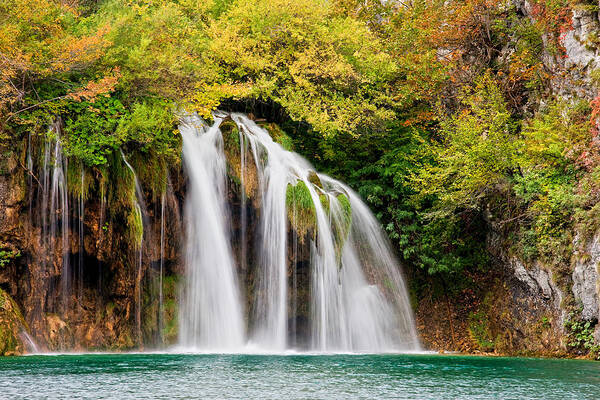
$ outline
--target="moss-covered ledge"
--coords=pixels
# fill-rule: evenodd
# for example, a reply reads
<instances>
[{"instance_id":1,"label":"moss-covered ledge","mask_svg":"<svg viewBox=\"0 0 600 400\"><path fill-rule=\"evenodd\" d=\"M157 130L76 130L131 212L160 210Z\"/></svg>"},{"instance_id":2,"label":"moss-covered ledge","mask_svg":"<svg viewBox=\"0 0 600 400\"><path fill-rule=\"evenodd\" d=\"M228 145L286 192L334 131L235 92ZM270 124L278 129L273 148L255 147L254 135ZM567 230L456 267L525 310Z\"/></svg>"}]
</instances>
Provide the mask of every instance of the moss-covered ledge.
<instances>
[{"instance_id":1,"label":"moss-covered ledge","mask_svg":"<svg viewBox=\"0 0 600 400\"><path fill-rule=\"evenodd\" d=\"M25 345L21 337L22 331L27 330L27 325L16 303L4 290L0 289L0 356L20 355L26 351Z\"/></svg>"}]
</instances>

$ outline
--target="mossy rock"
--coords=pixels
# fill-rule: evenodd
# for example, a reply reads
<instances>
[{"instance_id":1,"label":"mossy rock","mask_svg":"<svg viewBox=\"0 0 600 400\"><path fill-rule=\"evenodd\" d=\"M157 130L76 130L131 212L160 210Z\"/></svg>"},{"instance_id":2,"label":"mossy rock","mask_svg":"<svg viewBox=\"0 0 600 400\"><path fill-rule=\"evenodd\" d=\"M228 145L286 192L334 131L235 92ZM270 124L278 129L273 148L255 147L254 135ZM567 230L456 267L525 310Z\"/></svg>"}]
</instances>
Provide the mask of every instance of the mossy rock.
<instances>
[{"instance_id":1,"label":"mossy rock","mask_svg":"<svg viewBox=\"0 0 600 400\"><path fill-rule=\"evenodd\" d=\"M227 158L234 158L239 161L240 157L240 136L239 129L235 122L231 120L226 120L221 124L219 128L221 132L223 140L224 148L225 153Z\"/></svg>"},{"instance_id":2,"label":"mossy rock","mask_svg":"<svg viewBox=\"0 0 600 400\"><path fill-rule=\"evenodd\" d=\"M27 326L17 305L14 301L4 290L0 289L0 355L2 356L23 354L25 351L25 346L20 336L21 331L27 330Z\"/></svg>"},{"instance_id":3,"label":"mossy rock","mask_svg":"<svg viewBox=\"0 0 600 400\"><path fill-rule=\"evenodd\" d=\"M177 276L166 276L163 280L163 293L164 297L163 312L163 323L164 321L162 336L165 344L174 344L177 342L179 325L178 320L179 311L177 295L179 284L179 280Z\"/></svg>"},{"instance_id":4,"label":"mossy rock","mask_svg":"<svg viewBox=\"0 0 600 400\"><path fill-rule=\"evenodd\" d=\"M224 146L224 151L227 164L227 172L229 180L238 188L242 195L249 199L254 199L257 197L258 183L258 175L254 159L251 151L246 150L245 154L245 166L243 172L241 162L242 156L239 130L236 124L231 120L227 120L222 123L220 127L222 134Z\"/></svg>"},{"instance_id":5,"label":"mossy rock","mask_svg":"<svg viewBox=\"0 0 600 400\"><path fill-rule=\"evenodd\" d=\"M489 319L487 315L484 311L481 310L469 313L468 323L469 334L472 340L479 348L482 352L490 352L494 350L496 346L496 344L491 332Z\"/></svg>"},{"instance_id":6,"label":"mossy rock","mask_svg":"<svg viewBox=\"0 0 600 400\"><path fill-rule=\"evenodd\" d=\"M352 210L350 202L348 198L345 194L341 193L336 196L337 199L340 204L342 211L342 217L346 225L347 225L348 231L352 221Z\"/></svg>"},{"instance_id":7,"label":"mossy rock","mask_svg":"<svg viewBox=\"0 0 600 400\"><path fill-rule=\"evenodd\" d=\"M163 301L162 310L159 301L160 275L156 274L145 288L143 300L143 331L145 343L151 343L157 340L159 345L172 345L177 342L178 334L178 315L179 311L177 298L178 288L178 277L174 275L165 275L162 280ZM162 326L159 326L160 316L162 311Z\"/></svg>"},{"instance_id":8,"label":"mossy rock","mask_svg":"<svg viewBox=\"0 0 600 400\"><path fill-rule=\"evenodd\" d=\"M299 181L294 185L289 183L286 192L286 207L290 224L302 241L305 235L310 232L316 234L317 220L316 208L309 189L307 185L304 181ZM350 203L347 196L342 192L334 196L334 200L337 201L340 210L336 214L332 221L332 229L333 237L338 258L341 258L341 251L345 242L348 238L352 222L352 211ZM327 216L331 216L331 196L321 192L319 195L319 200L324 212Z\"/></svg>"},{"instance_id":9,"label":"mossy rock","mask_svg":"<svg viewBox=\"0 0 600 400\"><path fill-rule=\"evenodd\" d=\"M130 237L130 241L134 244L136 249L140 248L142 244L144 232L142 211L136 200L136 202L133 205L132 209L127 215L127 224L128 230Z\"/></svg>"},{"instance_id":10,"label":"mossy rock","mask_svg":"<svg viewBox=\"0 0 600 400\"><path fill-rule=\"evenodd\" d=\"M310 171L308 177L308 181L314 185L316 187L323 189L323 185L319 177L315 171Z\"/></svg>"},{"instance_id":11,"label":"mossy rock","mask_svg":"<svg viewBox=\"0 0 600 400\"><path fill-rule=\"evenodd\" d=\"M310 230L314 230L316 226L316 209L312 199L310 191L304 181L298 181L295 185L291 184L288 184L286 192L286 207L288 214L288 218L292 227L296 232L301 240Z\"/></svg>"},{"instance_id":12,"label":"mossy rock","mask_svg":"<svg viewBox=\"0 0 600 400\"><path fill-rule=\"evenodd\" d=\"M168 161L165 157L161 157L151 153L144 153L140 151L135 151L128 158L136 173L141 186L144 190L149 192L154 200L159 199L162 194L166 191L169 171L169 165ZM178 163L181 160L177 159Z\"/></svg>"},{"instance_id":13,"label":"mossy rock","mask_svg":"<svg viewBox=\"0 0 600 400\"><path fill-rule=\"evenodd\" d=\"M352 209L348 198L344 193L340 193L335 197L339 205L340 209L333 219L333 223L332 230L336 253L338 259L341 258L341 253L344 245L349 236L350 230L352 223Z\"/></svg>"},{"instance_id":14,"label":"mossy rock","mask_svg":"<svg viewBox=\"0 0 600 400\"><path fill-rule=\"evenodd\" d=\"M239 147L239 129L237 125L234 121L230 119L226 119L220 124L219 128L223 136L225 142L233 142L232 145Z\"/></svg>"},{"instance_id":15,"label":"mossy rock","mask_svg":"<svg viewBox=\"0 0 600 400\"><path fill-rule=\"evenodd\" d=\"M292 138L283 131L280 126L274 123L269 123L263 122L258 125L266 130L269 134L273 140L275 142L281 145L285 150L290 151L294 150L293 142Z\"/></svg>"}]
</instances>

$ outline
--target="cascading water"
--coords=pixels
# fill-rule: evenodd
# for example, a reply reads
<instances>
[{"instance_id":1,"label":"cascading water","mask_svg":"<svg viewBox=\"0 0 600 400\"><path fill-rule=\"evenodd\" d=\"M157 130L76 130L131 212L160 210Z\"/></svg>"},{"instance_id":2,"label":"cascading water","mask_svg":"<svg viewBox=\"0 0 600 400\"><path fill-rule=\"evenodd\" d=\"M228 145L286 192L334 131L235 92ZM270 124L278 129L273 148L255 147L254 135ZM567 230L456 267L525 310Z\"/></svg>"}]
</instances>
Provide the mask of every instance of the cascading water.
<instances>
[{"instance_id":1,"label":"cascading water","mask_svg":"<svg viewBox=\"0 0 600 400\"><path fill-rule=\"evenodd\" d=\"M286 347L287 331L287 265L286 261L287 253L286 240L287 234L286 189L290 179L287 168L288 158L293 157L293 153L281 151L281 147L273 141L267 132L254 125L249 125L250 120L241 115L233 115L234 120L238 125L241 132L249 143L258 174L259 191L261 197L260 242L260 255L258 261L262 268L259 272L258 287L255 301L254 330L252 339L257 345L275 350L281 350ZM242 165L242 174L245 169Z\"/></svg>"},{"instance_id":2,"label":"cascading water","mask_svg":"<svg viewBox=\"0 0 600 400\"><path fill-rule=\"evenodd\" d=\"M164 300L163 287L164 267L165 245L165 207L166 189L161 195L160 220L160 251L159 274L159 294L158 317L159 344L162 345L164 342L163 332L164 328Z\"/></svg>"},{"instance_id":3,"label":"cascading water","mask_svg":"<svg viewBox=\"0 0 600 400\"><path fill-rule=\"evenodd\" d=\"M51 125L49 135L44 148L42 178L42 199L41 204L42 211L41 216L42 236L47 253L45 259L50 262L49 267L53 267L53 261L58 238L57 234L60 229L61 248L61 258L62 266L60 284L63 313L69 306L69 300L72 277L71 273L69 256L70 252L69 237L69 206L66 173L67 175L67 160L64 156L61 144L60 125L58 121Z\"/></svg>"},{"instance_id":4,"label":"cascading water","mask_svg":"<svg viewBox=\"0 0 600 400\"><path fill-rule=\"evenodd\" d=\"M209 128L203 121L196 117L190 116L183 119L180 129L183 139L183 159L189 178L189 189L185 212L186 230L185 259L187 276L180 312L180 344L185 347L204 349L218 349L229 350L239 348L244 344L245 336L242 309L227 226L225 185L226 181L226 167L223 149L223 141L218 127L221 119L217 118L214 126Z\"/></svg>"},{"instance_id":5,"label":"cascading water","mask_svg":"<svg viewBox=\"0 0 600 400\"><path fill-rule=\"evenodd\" d=\"M84 188L84 180L85 176L83 168L81 168L80 175L80 180L81 190L79 195L78 212L78 231L79 237L78 244L79 242L78 261L78 298L81 299L83 298L83 289L84 253L84 229L85 207L83 188Z\"/></svg>"},{"instance_id":6,"label":"cascading water","mask_svg":"<svg viewBox=\"0 0 600 400\"><path fill-rule=\"evenodd\" d=\"M322 351L386 351L413 350L419 348L411 310L400 271L377 221L357 195L340 182L315 172L307 161L274 142L269 133L244 115L230 114L239 130L241 204L241 235L245 246L248 219L245 213L245 172L251 162L255 165L260 221L255 233L256 257L253 298L248 324L251 328L248 342L263 349L278 351L296 344L298 310L300 306L296 262L300 246L310 250L310 285L308 349ZM183 156L189 179L189 190L186 207L187 240L186 245L187 280L184 289L180 318L180 345L187 347L197 347L208 350L222 349L237 350L245 341L240 291L237 283L228 226L225 185L226 179L226 160L222 135L219 126L228 115L215 114L215 124L210 128L197 116L185 116L180 126L183 142ZM240 265L245 270L246 249L242 246ZM295 230L292 241L288 243L290 228Z\"/></svg>"},{"instance_id":7,"label":"cascading water","mask_svg":"<svg viewBox=\"0 0 600 400\"><path fill-rule=\"evenodd\" d=\"M132 174L134 180L136 200L135 211L142 223L141 227L142 231L137 246L137 264L135 284L135 313L136 331L138 339L141 341L142 337L142 288L143 266L143 259L144 241L147 235L149 223L147 210L145 204L144 195L135 171L126 159L123 153L121 152L122 159Z\"/></svg>"}]
</instances>

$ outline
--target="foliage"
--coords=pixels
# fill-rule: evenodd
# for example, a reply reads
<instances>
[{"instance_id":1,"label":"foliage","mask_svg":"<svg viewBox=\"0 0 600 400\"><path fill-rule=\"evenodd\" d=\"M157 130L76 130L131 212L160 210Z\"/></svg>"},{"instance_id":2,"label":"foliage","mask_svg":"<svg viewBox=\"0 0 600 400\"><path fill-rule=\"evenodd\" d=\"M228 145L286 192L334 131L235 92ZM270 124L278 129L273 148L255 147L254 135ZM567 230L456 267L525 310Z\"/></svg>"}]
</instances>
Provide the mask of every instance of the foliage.
<instances>
[{"instance_id":1,"label":"foliage","mask_svg":"<svg viewBox=\"0 0 600 400\"><path fill-rule=\"evenodd\" d=\"M347 195L342 193L331 199L335 203L332 215L331 222L332 235L334 240L334 245L337 257L341 259L342 250L351 230L352 224L352 207ZM327 207L326 211L329 215L332 212L331 207ZM327 196L328 200L331 197Z\"/></svg>"},{"instance_id":2,"label":"foliage","mask_svg":"<svg viewBox=\"0 0 600 400\"><path fill-rule=\"evenodd\" d=\"M207 116L218 107L268 113L278 125L262 123L282 146L302 153L321 169L348 182L370 204L405 263L460 285L468 280L470 271L491 268L486 240L490 233L498 234L520 257L566 265L574 230L590 232L600 225L600 160L598 123L600 100L569 102L550 96L552 72L548 57L564 58L562 39L571 27L572 3L561 0L531 1L531 17L524 17L519 5L496 0L418 0L402 4L372 0L298 1L284 0L106 0L95 2L44 0L7 0L0 5L0 139L20 140L30 132L43 134L52 121L59 120L63 129L61 139L73 176L86 171L81 193L101 192L120 216L129 220L139 240L140 215L135 209L135 188L130 171L123 165L121 150L133 165L144 188L155 195L165 189L169 167L180 162L181 140L176 130L176 114L184 110ZM317 216L307 186L302 182L289 186L286 199L305 232ZM232 155L239 151L238 135L231 131L225 147ZM345 214L352 215L345 195L337 198ZM325 211L330 212L330 199L320 195Z\"/></svg>"},{"instance_id":3,"label":"foliage","mask_svg":"<svg viewBox=\"0 0 600 400\"><path fill-rule=\"evenodd\" d=\"M281 145L285 150L289 151L293 151L293 144L292 140L277 124L273 123L260 123L260 126L264 129L268 131L273 141Z\"/></svg>"},{"instance_id":4,"label":"foliage","mask_svg":"<svg viewBox=\"0 0 600 400\"><path fill-rule=\"evenodd\" d=\"M519 162L521 173L514 177L513 188L517 201L524 207L519 236L523 255L527 258L541 257L555 264L564 261L568 262L572 238L571 234L575 215L581 215L591 193L587 190L582 190L578 184L583 175L585 166L581 161L581 155L591 149L590 136L590 124L586 117L589 113L589 107L583 103L569 105L560 101L551 103L524 126Z\"/></svg>"},{"instance_id":5,"label":"foliage","mask_svg":"<svg viewBox=\"0 0 600 400\"><path fill-rule=\"evenodd\" d=\"M86 101L80 102L69 102L67 113L63 114L67 138L63 145L67 156L79 159L87 166L103 165L107 163L109 154L117 150L127 138L116 128L126 113L124 106L119 100L112 97L103 97L92 103Z\"/></svg>"},{"instance_id":6,"label":"foliage","mask_svg":"<svg viewBox=\"0 0 600 400\"><path fill-rule=\"evenodd\" d=\"M450 214L459 209L473 210L482 206L481 200L502 185L506 176L511 175L516 166L516 139L515 134L516 126L507 108L500 91L494 80L487 73L475 83L473 91L462 94L462 109L448 119L444 120L441 126L441 135L444 140L440 143L433 143L431 149L434 159L434 163L420 171L413 184L420 186L422 195L433 195L439 197L438 208L435 212Z\"/></svg>"},{"instance_id":7,"label":"foliage","mask_svg":"<svg viewBox=\"0 0 600 400\"><path fill-rule=\"evenodd\" d=\"M21 254L19 250L7 249L2 248L4 249L0 249L0 267L3 267L10 263L10 262L16 258L21 256Z\"/></svg>"},{"instance_id":8,"label":"foliage","mask_svg":"<svg viewBox=\"0 0 600 400\"><path fill-rule=\"evenodd\" d=\"M477 344L482 351L486 352L493 351L495 347L495 342L490 331L488 316L482 310L475 312L470 312L468 319L469 323L468 327L470 336Z\"/></svg>"},{"instance_id":9,"label":"foliage","mask_svg":"<svg viewBox=\"0 0 600 400\"><path fill-rule=\"evenodd\" d=\"M593 356L596 358L600 357L600 345L595 344L594 333L595 324L589 321L583 321L576 319L573 313L569 313L569 317L565 323L565 327L567 330L567 334L569 337L568 347L576 351L584 352Z\"/></svg>"},{"instance_id":10,"label":"foliage","mask_svg":"<svg viewBox=\"0 0 600 400\"><path fill-rule=\"evenodd\" d=\"M31 102L26 98L33 94L37 95L35 102L26 108L49 101L49 99L41 100L36 90L37 84L42 80L51 78L60 82L72 72L90 67L101 55L107 45L105 36L108 29L105 24L99 25L97 29L77 30L78 18L76 9L64 3L51 0L6 0L0 6L0 19L2 23L0 27L0 64L2 71L0 78L0 116L3 125L6 119L23 110L22 106ZM65 91L70 91L72 84L64 83Z\"/></svg>"},{"instance_id":11,"label":"foliage","mask_svg":"<svg viewBox=\"0 0 600 400\"><path fill-rule=\"evenodd\" d=\"M390 86L382 84L394 76L395 67L390 57L382 51L378 41L361 22L334 14L330 4L321 2L280 0L243 1L239 0L206 30L211 41L208 56L221 78L201 86L199 95L219 98L230 97L244 97L273 100L284 107L292 118L306 121L322 132L355 131L357 127L376 127L379 121L391 118L392 114L386 108L390 103Z\"/></svg>"}]
</instances>

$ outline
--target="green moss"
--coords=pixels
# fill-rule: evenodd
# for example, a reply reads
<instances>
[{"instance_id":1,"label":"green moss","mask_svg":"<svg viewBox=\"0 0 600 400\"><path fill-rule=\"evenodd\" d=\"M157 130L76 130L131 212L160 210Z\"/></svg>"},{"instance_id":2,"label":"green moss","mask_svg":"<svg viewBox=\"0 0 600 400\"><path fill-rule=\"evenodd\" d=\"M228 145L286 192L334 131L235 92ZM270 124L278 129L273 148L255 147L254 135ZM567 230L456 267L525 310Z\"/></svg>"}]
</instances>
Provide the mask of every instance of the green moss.
<instances>
[{"instance_id":1,"label":"green moss","mask_svg":"<svg viewBox=\"0 0 600 400\"><path fill-rule=\"evenodd\" d=\"M288 184L286 195L286 207L288 214L289 221L294 229L301 238L312 228L314 228L316 224L316 209L311 196L310 190L303 181L298 181L296 185Z\"/></svg>"},{"instance_id":2,"label":"green moss","mask_svg":"<svg viewBox=\"0 0 600 400\"><path fill-rule=\"evenodd\" d=\"M110 210L114 213L118 211L126 211L130 209L135 202L135 182L134 175L124 162L120 153L114 152L110 157L110 161L107 166L98 167L98 172L104 185L102 189L106 193L107 205Z\"/></svg>"},{"instance_id":3,"label":"green moss","mask_svg":"<svg viewBox=\"0 0 600 400\"><path fill-rule=\"evenodd\" d=\"M341 207L342 214L342 218L347 230L349 230L352 220L352 210L350 202L348 198L345 194L340 194L336 197Z\"/></svg>"},{"instance_id":4,"label":"green moss","mask_svg":"<svg viewBox=\"0 0 600 400\"><path fill-rule=\"evenodd\" d=\"M130 236L130 238L138 249L141 246L143 238L143 230L144 232L143 224L142 215L140 207L135 203L130 212L127 216L127 224Z\"/></svg>"},{"instance_id":5,"label":"green moss","mask_svg":"<svg viewBox=\"0 0 600 400\"><path fill-rule=\"evenodd\" d=\"M143 233L143 225L142 216L137 201L135 185L135 175L125 163L120 153L112 155L112 161L108 167L99 170L106 182L107 204L107 212L119 221L126 220L127 224L125 231L131 242L138 246L141 244Z\"/></svg>"},{"instance_id":6,"label":"green moss","mask_svg":"<svg viewBox=\"0 0 600 400\"><path fill-rule=\"evenodd\" d=\"M5 355L13 355L22 353L25 348L18 335L20 331L24 329L27 330L27 325L17 305L14 301L4 290L0 289L0 356Z\"/></svg>"},{"instance_id":7,"label":"green moss","mask_svg":"<svg viewBox=\"0 0 600 400\"><path fill-rule=\"evenodd\" d=\"M322 207L326 215L329 215L330 213L330 205L329 196L328 196L325 194L319 194L319 199Z\"/></svg>"},{"instance_id":8,"label":"green moss","mask_svg":"<svg viewBox=\"0 0 600 400\"><path fill-rule=\"evenodd\" d=\"M323 189L323 186L321 181L319 177L315 171L310 171L308 177L309 182L313 184L316 187Z\"/></svg>"},{"instance_id":9,"label":"green moss","mask_svg":"<svg viewBox=\"0 0 600 400\"><path fill-rule=\"evenodd\" d=\"M69 162L67 166L67 176L66 176L68 191L73 197L78 199L83 196L84 201L89 198L96 183L94 177L84 167L81 161L74 159ZM83 179L81 178L83 173Z\"/></svg>"},{"instance_id":10,"label":"green moss","mask_svg":"<svg viewBox=\"0 0 600 400\"><path fill-rule=\"evenodd\" d=\"M177 276L165 276L163 280L163 294L164 298L163 311L163 318L164 323L162 335L165 343L170 344L176 343L178 334L178 315L179 313L177 297L178 287L178 280Z\"/></svg>"},{"instance_id":11,"label":"green moss","mask_svg":"<svg viewBox=\"0 0 600 400\"><path fill-rule=\"evenodd\" d=\"M165 157L161 157L152 153L150 150L148 155L140 152L134 152L128 159L134 168L141 186L146 190L148 190L154 200L159 199L162 194L166 191L168 174L168 161Z\"/></svg>"},{"instance_id":12,"label":"green moss","mask_svg":"<svg viewBox=\"0 0 600 400\"><path fill-rule=\"evenodd\" d=\"M161 345L171 345L176 343L178 335L178 303L177 299L178 289L178 277L174 275L163 275L162 284L163 303L161 309L160 298L160 284L161 282L159 270L150 269L147 276L148 280L144 286L142 316L142 330L145 343L153 343Z\"/></svg>"},{"instance_id":13,"label":"green moss","mask_svg":"<svg viewBox=\"0 0 600 400\"><path fill-rule=\"evenodd\" d=\"M339 194L335 197L340 208L339 212L334 219L332 228L335 247L338 258L341 257L341 252L346 241L349 235L352 222L352 211L350 203L346 195L344 194Z\"/></svg>"},{"instance_id":14,"label":"green moss","mask_svg":"<svg viewBox=\"0 0 600 400\"><path fill-rule=\"evenodd\" d=\"M496 344L492 336L488 316L484 311L480 310L476 312L471 312L468 319L469 323L468 327L471 338L479 347L481 351L489 352L494 350Z\"/></svg>"},{"instance_id":15,"label":"green moss","mask_svg":"<svg viewBox=\"0 0 600 400\"><path fill-rule=\"evenodd\" d=\"M16 249L4 248L0 242L0 267L3 267L7 265L13 260L21 256L21 255L20 251Z\"/></svg>"},{"instance_id":16,"label":"green moss","mask_svg":"<svg viewBox=\"0 0 600 400\"><path fill-rule=\"evenodd\" d=\"M17 347L19 342L12 329L4 324L0 324L0 355L11 355L16 353Z\"/></svg>"},{"instance_id":17,"label":"green moss","mask_svg":"<svg viewBox=\"0 0 600 400\"><path fill-rule=\"evenodd\" d=\"M288 184L286 195L286 207L290 223L292 227L301 239L311 230L316 233L317 218L315 205L308 187L304 181L298 181L296 185ZM338 256L341 256L341 250L349 234L352 221L352 212L350 202L345 194L339 194L332 199L337 202L340 210L335 215L332 222L332 231L336 249ZM332 196L322 193L319 196L319 200L324 212L327 216L331 216L331 202Z\"/></svg>"},{"instance_id":18,"label":"green moss","mask_svg":"<svg viewBox=\"0 0 600 400\"><path fill-rule=\"evenodd\" d=\"M269 133L273 141L281 145L285 150L290 151L294 150L293 142L292 138L283 131L280 126L274 123L260 123L259 125Z\"/></svg>"},{"instance_id":19,"label":"green moss","mask_svg":"<svg viewBox=\"0 0 600 400\"><path fill-rule=\"evenodd\" d=\"M230 120L226 120L221 123L220 128L222 135L226 152L227 151L236 151L239 155L240 145L239 129L234 121Z\"/></svg>"},{"instance_id":20,"label":"green moss","mask_svg":"<svg viewBox=\"0 0 600 400\"><path fill-rule=\"evenodd\" d=\"M220 126L223 139L224 151L226 157L227 167L227 174L238 191L241 187L241 158L240 143L239 130L236 124L231 120L225 120Z\"/></svg>"}]
</instances>

